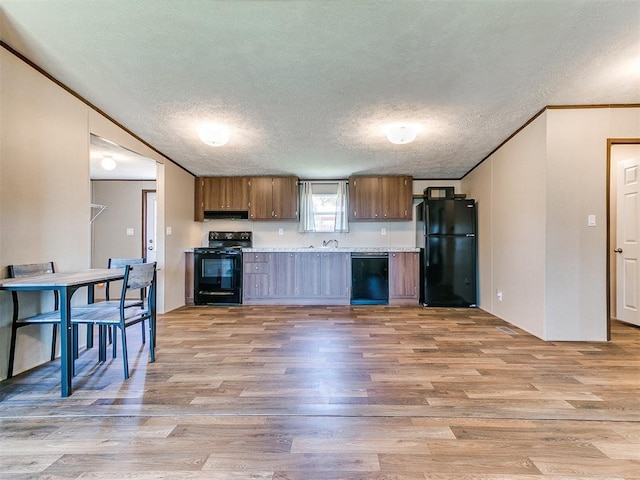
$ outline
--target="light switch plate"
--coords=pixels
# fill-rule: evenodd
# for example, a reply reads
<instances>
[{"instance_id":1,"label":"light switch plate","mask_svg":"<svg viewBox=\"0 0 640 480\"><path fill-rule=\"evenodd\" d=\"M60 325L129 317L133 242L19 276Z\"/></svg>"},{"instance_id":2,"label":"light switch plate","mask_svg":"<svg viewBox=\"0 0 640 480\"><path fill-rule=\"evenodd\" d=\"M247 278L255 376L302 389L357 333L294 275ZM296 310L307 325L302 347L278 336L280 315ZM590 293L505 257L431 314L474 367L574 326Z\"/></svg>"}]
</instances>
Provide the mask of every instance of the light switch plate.
<instances>
[{"instance_id":1,"label":"light switch plate","mask_svg":"<svg viewBox=\"0 0 640 480\"><path fill-rule=\"evenodd\" d=\"M126 235L129 236L133 236L134 234L134 228L127 228L126 231Z\"/></svg>"},{"instance_id":2,"label":"light switch plate","mask_svg":"<svg viewBox=\"0 0 640 480\"><path fill-rule=\"evenodd\" d=\"M167 228L166 226L166 234L167 236L171 236L172 234L172 227L168 226Z\"/></svg>"},{"instance_id":3,"label":"light switch plate","mask_svg":"<svg viewBox=\"0 0 640 480\"><path fill-rule=\"evenodd\" d=\"M588 226L591 227L595 227L596 225L596 215L591 214L589 215L588 216Z\"/></svg>"}]
</instances>

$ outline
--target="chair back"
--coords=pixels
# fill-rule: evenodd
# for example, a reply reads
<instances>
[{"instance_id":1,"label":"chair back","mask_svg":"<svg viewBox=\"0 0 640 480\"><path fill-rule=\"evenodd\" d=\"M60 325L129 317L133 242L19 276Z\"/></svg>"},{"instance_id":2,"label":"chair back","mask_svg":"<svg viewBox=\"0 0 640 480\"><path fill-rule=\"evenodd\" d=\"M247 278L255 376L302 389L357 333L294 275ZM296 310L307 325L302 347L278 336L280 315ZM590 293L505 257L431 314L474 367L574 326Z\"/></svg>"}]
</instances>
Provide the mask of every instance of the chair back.
<instances>
[{"instance_id":1,"label":"chair back","mask_svg":"<svg viewBox=\"0 0 640 480\"><path fill-rule=\"evenodd\" d=\"M126 294L128 290L149 290L149 309L155 309L155 297L156 261L149 263L126 264L125 268L125 273L121 298L121 309L124 309Z\"/></svg>"},{"instance_id":2,"label":"chair back","mask_svg":"<svg viewBox=\"0 0 640 480\"><path fill-rule=\"evenodd\" d=\"M27 264L17 264L8 266L10 278L16 278L55 273L54 262L45 262L47 263ZM18 295L16 291L12 291L12 298L14 309L14 320L16 320L18 316ZM59 310L59 296L58 291L54 291L54 310Z\"/></svg>"},{"instance_id":3,"label":"chair back","mask_svg":"<svg viewBox=\"0 0 640 480\"><path fill-rule=\"evenodd\" d=\"M145 263L145 258L109 258L108 263L108 268L123 268L127 266L125 265Z\"/></svg>"},{"instance_id":4,"label":"chair back","mask_svg":"<svg viewBox=\"0 0 640 480\"><path fill-rule=\"evenodd\" d=\"M128 265L139 264L145 263L146 260L143 258L109 258L108 263L108 268L124 268ZM110 301L110 282L107 282L105 286L105 299ZM144 301L144 290L140 290L140 299Z\"/></svg>"},{"instance_id":5,"label":"chair back","mask_svg":"<svg viewBox=\"0 0 640 480\"><path fill-rule=\"evenodd\" d=\"M30 264L25 264L9 265L9 274L10 278L15 278L32 276L51 273L55 273L54 264L53 262L48 262L44 263Z\"/></svg>"}]
</instances>

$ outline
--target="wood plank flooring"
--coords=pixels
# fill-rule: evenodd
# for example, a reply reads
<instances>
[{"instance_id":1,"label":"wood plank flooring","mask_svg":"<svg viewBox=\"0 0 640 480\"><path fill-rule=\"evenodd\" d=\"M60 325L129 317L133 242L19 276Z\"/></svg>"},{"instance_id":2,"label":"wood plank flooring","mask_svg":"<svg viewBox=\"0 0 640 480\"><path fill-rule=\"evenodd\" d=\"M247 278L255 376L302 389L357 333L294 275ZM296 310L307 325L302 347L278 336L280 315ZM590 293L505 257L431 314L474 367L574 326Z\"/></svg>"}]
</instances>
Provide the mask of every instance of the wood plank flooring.
<instances>
[{"instance_id":1,"label":"wood plank flooring","mask_svg":"<svg viewBox=\"0 0 640 480\"><path fill-rule=\"evenodd\" d=\"M261 479L338 480L391 479L486 480L640 479L640 329L615 322L610 343L544 342L478 309L427 309L416 307L189 307L160 316L156 364L147 363L148 351L140 342L138 328L129 328L131 379L123 382L121 356L98 365L96 348L81 352L71 398L59 397L59 364L58 360L0 383L0 479Z\"/></svg>"}]
</instances>

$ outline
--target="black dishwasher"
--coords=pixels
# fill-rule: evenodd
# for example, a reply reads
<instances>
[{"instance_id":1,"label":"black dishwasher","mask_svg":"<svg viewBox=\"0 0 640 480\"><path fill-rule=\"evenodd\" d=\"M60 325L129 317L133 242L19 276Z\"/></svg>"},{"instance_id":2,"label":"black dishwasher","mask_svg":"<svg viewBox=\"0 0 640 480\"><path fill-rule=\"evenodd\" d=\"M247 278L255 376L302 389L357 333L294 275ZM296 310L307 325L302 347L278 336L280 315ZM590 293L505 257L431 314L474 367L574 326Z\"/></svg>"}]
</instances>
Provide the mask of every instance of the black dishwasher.
<instances>
[{"instance_id":1,"label":"black dishwasher","mask_svg":"<svg viewBox=\"0 0 640 480\"><path fill-rule=\"evenodd\" d=\"M388 253L372 252L364 253L351 253L352 278L351 291L351 305L384 305L388 304Z\"/></svg>"}]
</instances>

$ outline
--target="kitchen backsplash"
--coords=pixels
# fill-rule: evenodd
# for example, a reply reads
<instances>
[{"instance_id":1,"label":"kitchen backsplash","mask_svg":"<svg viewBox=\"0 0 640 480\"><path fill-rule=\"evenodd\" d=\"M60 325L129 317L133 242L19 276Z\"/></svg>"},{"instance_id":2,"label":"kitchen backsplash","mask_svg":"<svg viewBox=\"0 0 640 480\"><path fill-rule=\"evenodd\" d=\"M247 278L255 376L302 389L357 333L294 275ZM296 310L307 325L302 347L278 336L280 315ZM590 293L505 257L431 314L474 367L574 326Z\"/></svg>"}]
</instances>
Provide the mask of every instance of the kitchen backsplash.
<instances>
[{"instance_id":1,"label":"kitchen backsplash","mask_svg":"<svg viewBox=\"0 0 640 480\"><path fill-rule=\"evenodd\" d=\"M208 245L208 231L253 231L253 244L255 248L272 247L320 247L324 241L335 239L340 247L415 247L415 222L351 222L349 233L298 233L298 222L257 222L245 220L205 220L202 225L201 246Z\"/></svg>"}]
</instances>

